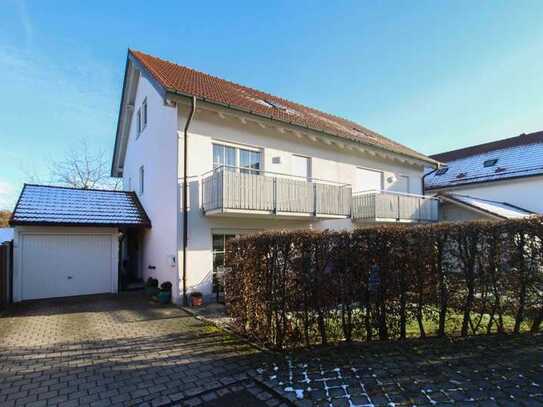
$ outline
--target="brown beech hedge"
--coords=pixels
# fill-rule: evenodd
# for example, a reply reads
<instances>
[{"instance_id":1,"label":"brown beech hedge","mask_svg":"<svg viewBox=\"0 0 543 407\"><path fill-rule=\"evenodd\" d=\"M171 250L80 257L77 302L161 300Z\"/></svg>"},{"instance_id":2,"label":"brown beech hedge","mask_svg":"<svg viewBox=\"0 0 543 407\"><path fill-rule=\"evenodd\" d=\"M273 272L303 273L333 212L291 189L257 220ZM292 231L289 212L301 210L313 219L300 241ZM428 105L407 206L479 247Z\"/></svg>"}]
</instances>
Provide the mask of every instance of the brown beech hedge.
<instances>
[{"instance_id":1,"label":"brown beech hedge","mask_svg":"<svg viewBox=\"0 0 543 407\"><path fill-rule=\"evenodd\" d=\"M236 328L241 332L276 348L308 345L341 341L403 339L409 336L494 334L503 333L538 332L543 318L543 218L530 219L496 222L443 223L413 226L387 225L358 229L351 232L315 231L299 231L263 233L232 240L227 249L227 266L231 268L225 277L225 298Z\"/></svg>"}]
</instances>

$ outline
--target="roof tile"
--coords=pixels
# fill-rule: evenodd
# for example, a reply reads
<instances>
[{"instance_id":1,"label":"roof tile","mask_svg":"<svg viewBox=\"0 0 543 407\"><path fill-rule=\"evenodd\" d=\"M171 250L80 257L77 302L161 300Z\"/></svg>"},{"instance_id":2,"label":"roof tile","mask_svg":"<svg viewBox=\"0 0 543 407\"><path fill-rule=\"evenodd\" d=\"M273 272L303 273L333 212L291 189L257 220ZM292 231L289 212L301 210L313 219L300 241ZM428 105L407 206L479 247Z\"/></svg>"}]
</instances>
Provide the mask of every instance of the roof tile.
<instances>
[{"instance_id":1,"label":"roof tile","mask_svg":"<svg viewBox=\"0 0 543 407\"><path fill-rule=\"evenodd\" d=\"M354 141L360 142L425 161L433 161L426 156L381 135L356 123L309 107L216 77L134 50L128 51L167 91L180 93L198 97L210 102L238 108L257 115L322 132Z\"/></svg>"}]
</instances>

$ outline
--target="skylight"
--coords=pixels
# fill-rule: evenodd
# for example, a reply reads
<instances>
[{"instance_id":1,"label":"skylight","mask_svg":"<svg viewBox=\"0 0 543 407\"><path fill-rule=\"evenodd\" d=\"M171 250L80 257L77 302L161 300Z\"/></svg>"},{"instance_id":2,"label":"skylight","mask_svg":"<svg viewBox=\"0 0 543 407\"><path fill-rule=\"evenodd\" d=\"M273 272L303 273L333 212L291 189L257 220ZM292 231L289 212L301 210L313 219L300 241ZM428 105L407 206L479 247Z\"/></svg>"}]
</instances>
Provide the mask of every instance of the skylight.
<instances>
[{"instance_id":1,"label":"skylight","mask_svg":"<svg viewBox=\"0 0 543 407\"><path fill-rule=\"evenodd\" d=\"M495 166L498 161L498 159L491 159L484 161L483 165L484 165L485 168Z\"/></svg>"},{"instance_id":2,"label":"skylight","mask_svg":"<svg viewBox=\"0 0 543 407\"><path fill-rule=\"evenodd\" d=\"M436 171L435 175L438 176L444 175L449 169L448 167L443 167L445 168L441 168Z\"/></svg>"},{"instance_id":3,"label":"skylight","mask_svg":"<svg viewBox=\"0 0 543 407\"><path fill-rule=\"evenodd\" d=\"M462 172L458 174L457 174L456 178L458 179L465 178L467 174L468 173Z\"/></svg>"}]
</instances>

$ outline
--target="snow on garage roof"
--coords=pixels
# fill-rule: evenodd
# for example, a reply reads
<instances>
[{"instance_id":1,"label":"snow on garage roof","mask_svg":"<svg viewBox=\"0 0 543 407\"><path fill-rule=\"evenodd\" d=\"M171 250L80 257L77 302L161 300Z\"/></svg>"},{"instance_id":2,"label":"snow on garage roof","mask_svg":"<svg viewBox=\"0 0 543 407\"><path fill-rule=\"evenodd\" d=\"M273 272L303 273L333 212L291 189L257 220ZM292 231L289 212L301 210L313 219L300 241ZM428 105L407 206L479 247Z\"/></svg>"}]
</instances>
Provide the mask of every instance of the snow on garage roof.
<instances>
[{"instance_id":1,"label":"snow on garage roof","mask_svg":"<svg viewBox=\"0 0 543 407\"><path fill-rule=\"evenodd\" d=\"M448 193L446 194L439 194L438 196L450 202L463 204L498 217L508 219L523 218L528 216L535 215L534 212L503 202L499 202L465 195Z\"/></svg>"},{"instance_id":2,"label":"snow on garage roof","mask_svg":"<svg viewBox=\"0 0 543 407\"><path fill-rule=\"evenodd\" d=\"M150 221L134 192L88 189L82 189L52 186L25 184L13 213L10 223L12 225L60 225L107 226L137 226L150 227Z\"/></svg>"}]
</instances>

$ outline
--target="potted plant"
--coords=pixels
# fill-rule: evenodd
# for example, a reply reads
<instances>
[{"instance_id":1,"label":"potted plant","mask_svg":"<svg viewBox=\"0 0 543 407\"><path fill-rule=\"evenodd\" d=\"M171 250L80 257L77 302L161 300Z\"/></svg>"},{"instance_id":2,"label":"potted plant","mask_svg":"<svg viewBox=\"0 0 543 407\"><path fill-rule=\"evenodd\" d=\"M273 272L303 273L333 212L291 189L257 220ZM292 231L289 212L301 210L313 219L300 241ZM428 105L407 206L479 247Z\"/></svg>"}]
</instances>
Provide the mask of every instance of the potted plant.
<instances>
[{"instance_id":1,"label":"potted plant","mask_svg":"<svg viewBox=\"0 0 543 407\"><path fill-rule=\"evenodd\" d=\"M202 306L203 304L203 296L201 292L193 292L190 294L191 300L191 304L193 307L198 306Z\"/></svg>"},{"instance_id":2,"label":"potted plant","mask_svg":"<svg viewBox=\"0 0 543 407\"><path fill-rule=\"evenodd\" d=\"M145 294L150 297L152 297L158 295L159 291L158 284L159 284L158 280L152 277L149 277L146 282L144 289Z\"/></svg>"},{"instance_id":3,"label":"potted plant","mask_svg":"<svg viewBox=\"0 0 543 407\"><path fill-rule=\"evenodd\" d=\"M162 283L160 287L160 291L158 295L159 302L162 304L167 304L171 302L171 295L172 283L168 281Z\"/></svg>"}]
</instances>

